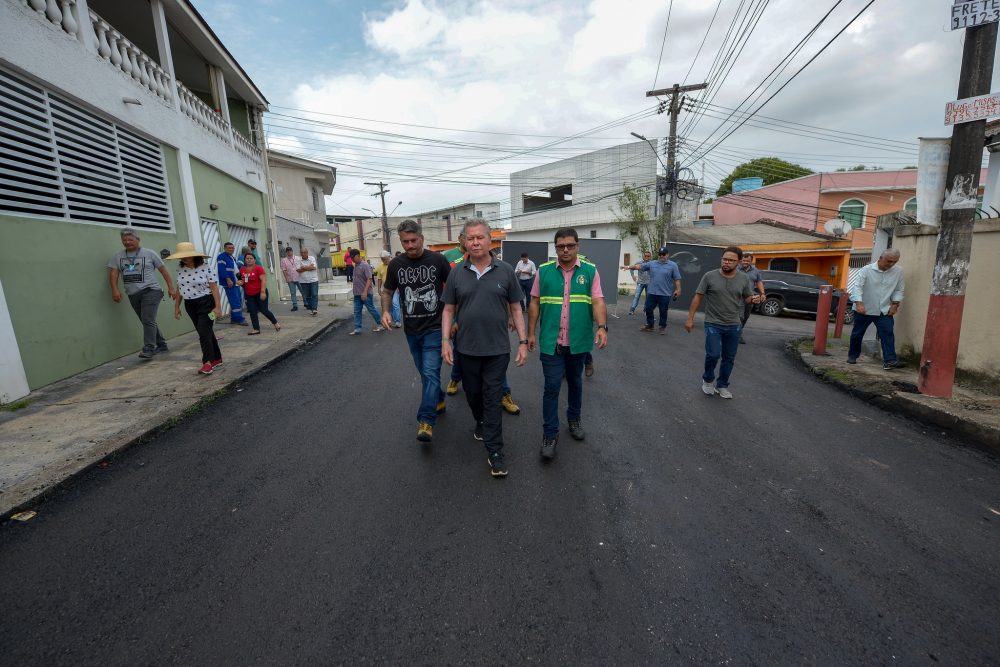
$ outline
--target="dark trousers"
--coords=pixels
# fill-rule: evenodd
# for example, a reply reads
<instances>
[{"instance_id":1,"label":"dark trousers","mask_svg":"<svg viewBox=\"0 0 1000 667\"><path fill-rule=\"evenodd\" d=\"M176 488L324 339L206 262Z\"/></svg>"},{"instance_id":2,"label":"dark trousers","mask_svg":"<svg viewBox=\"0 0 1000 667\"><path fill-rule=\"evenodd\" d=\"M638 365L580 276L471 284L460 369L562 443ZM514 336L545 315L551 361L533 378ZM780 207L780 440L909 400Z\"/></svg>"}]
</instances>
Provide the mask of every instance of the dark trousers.
<instances>
[{"instance_id":1,"label":"dark trousers","mask_svg":"<svg viewBox=\"0 0 1000 667\"><path fill-rule=\"evenodd\" d=\"M855 317L851 334L848 357L854 359L858 358L861 353L863 338L869 326L874 323L881 343L883 362L890 363L898 361L895 350L894 331L894 318L888 315L868 315L855 312Z\"/></svg>"},{"instance_id":2,"label":"dark trousers","mask_svg":"<svg viewBox=\"0 0 1000 667\"><path fill-rule=\"evenodd\" d=\"M582 408L583 378L584 365L589 353L571 354L569 346L557 346L554 355L540 353L544 377L543 406L543 435L547 438L553 438L558 436L560 425L558 413L559 396L564 377L568 387L567 420L575 420L581 418Z\"/></svg>"},{"instance_id":3,"label":"dark trousers","mask_svg":"<svg viewBox=\"0 0 1000 667\"><path fill-rule=\"evenodd\" d=\"M220 360L222 359L221 351L213 331L214 319L208 316L214 311L214 299L210 294L196 299L184 300L185 309L192 321L198 334L202 353L202 363Z\"/></svg>"},{"instance_id":4,"label":"dark trousers","mask_svg":"<svg viewBox=\"0 0 1000 667\"><path fill-rule=\"evenodd\" d=\"M503 449L502 428L502 410L501 406L502 390L510 357L510 353L501 355L483 356L462 355L462 381L469 406L476 421L483 423L484 444L490 455Z\"/></svg>"},{"instance_id":5,"label":"dark trousers","mask_svg":"<svg viewBox=\"0 0 1000 667\"><path fill-rule=\"evenodd\" d=\"M658 324L661 329L667 327L667 314L672 295L654 295L647 292L644 309L645 311L647 326L652 327L654 322L654 311L658 306L659 312Z\"/></svg>"},{"instance_id":6,"label":"dark trousers","mask_svg":"<svg viewBox=\"0 0 1000 667\"><path fill-rule=\"evenodd\" d=\"M519 283L523 294L522 303L524 309L527 309L530 305L530 301L531 297L530 294L533 284L533 279L528 279L520 280L519 278Z\"/></svg>"},{"instance_id":7,"label":"dark trousers","mask_svg":"<svg viewBox=\"0 0 1000 667\"><path fill-rule=\"evenodd\" d=\"M319 282L299 282L299 289L302 296L303 304L306 310L313 311L317 310L318 306L318 302Z\"/></svg>"},{"instance_id":8,"label":"dark trousers","mask_svg":"<svg viewBox=\"0 0 1000 667\"><path fill-rule=\"evenodd\" d=\"M461 382L463 377L462 372L462 365L461 358L462 356L456 348L455 339L452 339L453 359L452 369L450 375L450 381ZM504 376L502 390L502 395L510 394L511 390L505 374Z\"/></svg>"},{"instance_id":9,"label":"dark trousers","mask_svg":"<svg viewBox=\"0 0 1000 667\"><path fill-rule=\"evenodd\" d=\"M748 320L752 312L753 304L746 303L748 304L744 304L743 312L741 318L741 331L745 327Z\"/></svg>"},{"instance_id":10,"label":"dark trousers","mask_svg":"<svg viewBox=\"0 0 1000 667\"><path fill-rule=\"evenodd\" d=\"M247 306L253 330L260 331L258 312L262 314L273 324L277 323L276 318L269 309L267 297L262 299L260 294L256 295L246 295Z\"/></svg>"},{"instance_id":11,"label":"dark trousers","mask_svg":"<svg viewBox=\"0 0 1000 667\"><path fill-rule=\"evenodd\" d=\"M164 297L161 290L150 287L128 296L129 302L142 323L143 331L143 350L152 351L158 347L166 347L166 342L158 327L157 320L157 314L160 303Z\"/></svg>"},{"instance_id":12,"label":"dark trousers","mask_svg":"<svg viewBox=\"0 0 1000 667\"><path fill-rule=\"evenodd\" d=\"M354 268L353 264L347 264L345 268L347 278L347 282L353 282Z\"/></svg>"}]
</instances>

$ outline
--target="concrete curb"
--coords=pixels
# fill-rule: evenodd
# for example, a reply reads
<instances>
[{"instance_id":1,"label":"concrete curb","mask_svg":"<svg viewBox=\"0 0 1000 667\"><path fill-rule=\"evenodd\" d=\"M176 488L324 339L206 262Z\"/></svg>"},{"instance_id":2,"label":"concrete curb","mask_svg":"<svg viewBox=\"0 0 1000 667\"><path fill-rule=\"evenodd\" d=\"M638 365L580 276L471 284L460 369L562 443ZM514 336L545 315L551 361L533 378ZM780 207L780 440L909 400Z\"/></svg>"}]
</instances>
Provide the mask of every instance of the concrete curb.
<instances>
[{"instance_id":1,"label":"concrete curb","mask_svg":"<svg viewBox=\"0 0 1000 667\"><path fill-rule=\"evenodd\" d=\"M315 332L299 340L289 348L281 350L274 356L249 368L210 393L187 402L180 402L171 409L158 416L160 422L151 426L144 426L140 432L115 437L105 444L97 445L85 456L49 471L38 479L28 480L7 490L0 498L0 523L6 522L11 515L43 500L67 483L101 463L137 445L143 444L177 425L189 416L195 414L232 391L239 384L307 347L325 335L349 317L335 317Z\"/></svg>"},{"instance_id":2,"label":"concrete curb","mask_svg":"<svg viewBox=\"0 0 1000 667\"><path fill-rule=\"evenodd\" d=\"M851 395L888 412L910 418L930 427L944 430L961 442L994 455L1000 455L1000 430L991 425L978 422L948 409L948 405L944 403L929 405L913 397L916 392L915 384L911 390L907 383L888 381L884 383L884 391L870 391L843 380L828 369L813 365L803 356L799 346L813 338L799 338L786 343L785 350L795 363L821 380ZM905 386L906 392L895 387Z\"/></svg>"}]
</instances>

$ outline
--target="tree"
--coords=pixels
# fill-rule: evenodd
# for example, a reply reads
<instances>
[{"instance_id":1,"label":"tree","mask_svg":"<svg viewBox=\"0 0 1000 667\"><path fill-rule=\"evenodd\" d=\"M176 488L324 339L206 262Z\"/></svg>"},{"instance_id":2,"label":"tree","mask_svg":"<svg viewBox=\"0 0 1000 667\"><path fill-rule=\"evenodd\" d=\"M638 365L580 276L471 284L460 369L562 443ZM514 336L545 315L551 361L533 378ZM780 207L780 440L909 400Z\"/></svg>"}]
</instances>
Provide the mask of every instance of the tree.
<instances>
[{"instance_id":1,"label":"tree","mask_svg":"<svg viewBox=\"0 0 1000 667\"><path fill-rule=\"evenodd\" d=\"M623 239L635 235L638 250L642 253L647 251L655 253L655 249L659 248L664 239L667 225L667 216L664 214L655 219L648 217L650 193L648 188L623 185L622 192L616 198L618 206L618 212L609 206L610 211L615 215L615 221L619 231L619 237Z\"/></svg>"},{"instance_id":2,"label":"tree","mask_svg":"<svg viewBox=\"0 0 1000 667\"><path fill-rule=\"evenodd\" d=\"M815 173L806 168L775 157L761 157L739 165L721 182L717 192L718 197L731 194L733 181L737 179L753 177L762 177L765 185L769 185Z\"/></svg>"},{"instance_id":3,"label":"tree","mask_svg":"<svg viewBox=\"0 0 1000 667\"><path fill-rule=\"evenodd\" d=\"M850 168L839 168L836 170L837 172L858 171L865 171L870 170L874 171L883 170L883 167L877 166L868 167L867 165L860 164Z\"/></svg>"}]
</instances>

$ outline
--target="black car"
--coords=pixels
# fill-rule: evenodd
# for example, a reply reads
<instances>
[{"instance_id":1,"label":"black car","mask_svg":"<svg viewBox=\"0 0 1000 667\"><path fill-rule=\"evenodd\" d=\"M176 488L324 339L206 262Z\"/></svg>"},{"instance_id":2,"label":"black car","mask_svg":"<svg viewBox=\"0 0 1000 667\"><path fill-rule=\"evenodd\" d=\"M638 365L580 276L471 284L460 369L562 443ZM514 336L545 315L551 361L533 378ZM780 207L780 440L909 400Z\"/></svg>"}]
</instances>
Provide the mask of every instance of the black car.
<instances>
[{"instance_id":1,"label":"black car","mask_svg":"<svg viewBox=\"0 0 1000 667\"><path fill-rule=\"evenodd\" d=\"M759 305L758 309L761 314L774 317L786 311L815 314L817 310L818 297L821 285L830 283L813 275L791 272L767 270L761 272L765 288L766 300ZM834 289L832 302L831 317L835 317L839 300L843 293L841 289ZM854 313L848 302L844 320L846 324L853 323Z\"/></svg>"}]
</instances>

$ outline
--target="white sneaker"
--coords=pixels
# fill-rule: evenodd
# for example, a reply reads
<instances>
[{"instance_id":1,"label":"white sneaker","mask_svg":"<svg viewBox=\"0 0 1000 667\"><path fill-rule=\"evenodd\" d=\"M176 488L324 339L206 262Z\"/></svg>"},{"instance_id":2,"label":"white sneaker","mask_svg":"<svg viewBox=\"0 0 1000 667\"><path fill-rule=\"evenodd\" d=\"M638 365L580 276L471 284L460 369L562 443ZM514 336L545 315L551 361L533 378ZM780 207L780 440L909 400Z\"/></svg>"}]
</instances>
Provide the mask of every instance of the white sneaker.
<instances>
[{"instance_id":1,"label":"white sneaker","mask_svg":"<svg viewBox=\"0 0 1000 667\"><path fill-rule=\"evenodd\" d=\"M702 391L707 395L711 396L715 394L716 390L713 384L709 382L702 382Z\"/></svg>"},{"instance_id":2,"label":"white sneaker","mask_svg":"<svg viewBox=\"0 0 1000 667\"><path fill-rule=\"evenodd\" d=\"M380 326L377 326L371 330L374 332L381 332L385 330L384 327Z\"/></svg>"},{"instance_id":3,"label":"white sneaker","mask_svg":"<svg viewBox=\"0 0 1000 667\"><path fill-rule=\"evenodd\" d=\"M724 399L732 399L733 395L728 388L718 388L718 394Z\"/></svg>"}]
</instances>

